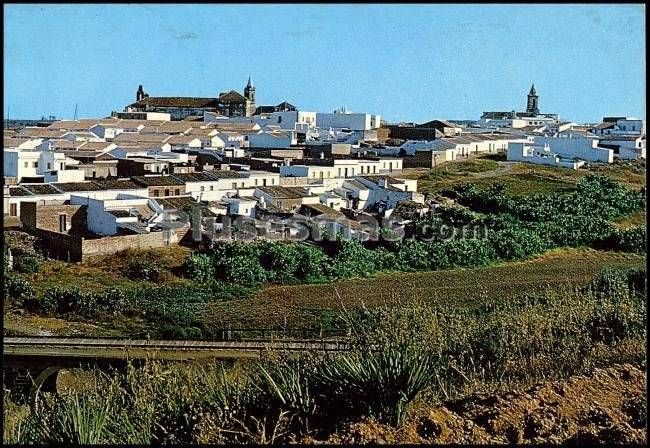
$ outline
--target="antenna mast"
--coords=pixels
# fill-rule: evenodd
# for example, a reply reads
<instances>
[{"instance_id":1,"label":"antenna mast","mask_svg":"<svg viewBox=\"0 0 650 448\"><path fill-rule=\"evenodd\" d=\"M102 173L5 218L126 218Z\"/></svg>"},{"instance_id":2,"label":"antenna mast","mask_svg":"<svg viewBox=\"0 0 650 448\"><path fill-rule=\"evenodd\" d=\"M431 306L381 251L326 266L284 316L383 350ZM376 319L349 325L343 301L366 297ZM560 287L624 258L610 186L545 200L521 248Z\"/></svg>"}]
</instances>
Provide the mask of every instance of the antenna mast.
<instances>
[{"instance_id":1,"label":"antenna mast","mask_svg":"<svg viewBox=\"0 0 650 448\"><path fill-rule=\"evenodd\" d=\"M78 118L78 104L75 104L74 118L75 122Z\"/></svg>"}]
</instances>

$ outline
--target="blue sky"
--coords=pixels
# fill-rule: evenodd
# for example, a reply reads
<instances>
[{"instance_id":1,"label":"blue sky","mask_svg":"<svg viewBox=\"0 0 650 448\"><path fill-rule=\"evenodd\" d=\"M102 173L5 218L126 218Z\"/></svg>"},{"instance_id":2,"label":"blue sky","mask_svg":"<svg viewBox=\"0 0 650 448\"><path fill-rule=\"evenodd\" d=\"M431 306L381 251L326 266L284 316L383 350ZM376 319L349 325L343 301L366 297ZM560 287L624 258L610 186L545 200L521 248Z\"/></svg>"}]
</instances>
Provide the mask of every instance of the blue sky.
<instances>
[{"instance_id":1,"label":"blue sky","mask_svg":"<svg viewBox=\"0 0 650 448\"><path fill-rule=\"evenodd\" d=\"M80 117L102 117L133 102L138 83L152 96L215 96L223 90L242 90L250 73L257 89L257 104L275 104L287 100L302 110L329 111L344 105L351 111L377 113L391 121L423 121L435 118L478 119L483 110L523 110L530 85L535 82L542 112L557 113L563 118L579 121L597 121L605 115L645 116L645 33L644 6L580 5L157 5L4 5L4 79L5 111L11 118L72 117L77 102Z\"/></svg>"}]
</instances>

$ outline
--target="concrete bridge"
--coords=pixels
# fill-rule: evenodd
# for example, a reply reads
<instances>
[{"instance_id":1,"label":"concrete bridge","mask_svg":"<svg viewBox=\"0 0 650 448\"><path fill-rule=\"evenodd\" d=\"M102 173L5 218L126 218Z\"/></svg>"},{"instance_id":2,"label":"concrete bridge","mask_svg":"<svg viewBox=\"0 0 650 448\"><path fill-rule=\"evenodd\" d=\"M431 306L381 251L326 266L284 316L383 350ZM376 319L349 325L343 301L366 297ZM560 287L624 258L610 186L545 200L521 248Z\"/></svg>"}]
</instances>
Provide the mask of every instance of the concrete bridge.
<instances>
[{"instance_id":1,"label":"concrete bridge","mask_svg":"<svg viewBox=\"0 0 650 448\"><path fill-rule=\"evenodd\" d=\"M101 368L109 367L122 368L130 361L154 360L187 361L206 359L223 359L256 358L266 352L277 352L295 354L313 351L320 352L338 352L348 350L347 344L336 341L291 341L287 340L279 341L268 340L242 341L144 340L122 339L104 339L41 337L3 337L3 385L34 403L39 391L56 392L56 380L60 370L95 366Z\"/></svg>"}]
</instances>

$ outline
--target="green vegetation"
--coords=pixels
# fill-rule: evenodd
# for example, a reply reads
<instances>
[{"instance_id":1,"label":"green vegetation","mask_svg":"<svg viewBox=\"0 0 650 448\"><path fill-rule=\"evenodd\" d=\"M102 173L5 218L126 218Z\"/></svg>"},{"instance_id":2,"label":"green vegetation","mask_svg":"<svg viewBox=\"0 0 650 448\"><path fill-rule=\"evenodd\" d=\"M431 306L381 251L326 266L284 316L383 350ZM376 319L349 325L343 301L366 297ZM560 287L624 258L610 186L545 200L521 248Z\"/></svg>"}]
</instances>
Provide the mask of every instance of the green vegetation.
<instances>
[{"instance_id":1,"label":"green vegetation","mask_svg":"<svg viewBox=\"0 0 650 448\"><path fill-rule=\"evenodd\" d=\"M641 268L645 266L645 256L631 253L608 252L582 248L578 249L556 249L529 261L503 263L479 268L415 272L394 272L380 274L373 278L346 280L323 284L312 284L268 287L247 298L208 304L204 316L205 325L220 327L260 328L279 327L286 323L291 327L339 328L342 324L336 317L336 310L343 306L349 309L358 308L363 302L367 307L396 306L406 306L423 302L436 306L444 304L460 309L474 309L489 303L509 302L524 293L558 292L567 287L582 286L588 283L595 274L604 268Z\"/></svg>"},{"instance_id":2,"label":"green vegetation","mask_svg":"<svg viewBox=\"0 0 650 448\"><path fill-rule=\"evenodd\" d=\"M405 170L405 177L418 178L418 190L424 193L439 194L444 190L448 190L461 183L469 183L481 188L488 187L496 182L502 184L506 190L506 194L512 197L521 197L531 194L546 194L570 192L582 178L592 173L603 175L619 182L626 187L637 190L646 186L645 173L645 161L617 161L612 164L592 166L588 169L572 170L562 168L542 166L511 162L495 166L488 163L495 161L504 161L504 159L490 155L466 160L445 163L435 170L409 169Z\"/></svg>"},{"instance_id":3,"label":"green vegetation","mask_svg":"<svg viewBox=\"0 0 650 448\"><path fill-rule=\"evenodd\" d=\"M407 236L428 237L425 241L409 239L391 242L381 241L373 247L354 240L323 243L319 246L301 243L270 242L266 241L256 243L232 241L215 243L204 255L212 259L216 280L244 284L250 286L271 282L283 283L306 282L324 278L339 279L370 276L383 271L433 270L482 266L497 262L526 259L552 248L589 246L641 253L644 249L645 227L619 231L610 221L637 212L645 207L643 194L625 188L608 178L600 176L585 176L578 184L575 190L569 193L549 195L535 195L514 199L505 194L505 189L500 183L483 190L469 184L461 184L446 193L463 206L440 206L433 215L414 222L407 230ZM466 237L466 226L485 229L484 236ZM442 233L451 229L450 237Z\"/></svg>"},{"instance_id":4,"label":"green vegetation","mask_svg":"<svg viewBox=\"0 0 650 448\"><path fill-rule=\"evenodd\" d=\"M434 404L442 400L459 398L469 392L527 387L541 380L563 378L614 362L644 363L647 318L645 302L645 271L611 270L601 272L586 286L555 293L532 294L470 310L442 304L438 306L418 305L366 308L340 315L349 333L350 352L338 354L306 354L294 360L270 355L260 361L228 369L218 364L172 365L150 362L141 367L128 366L127 372L107 375L96 372L84 390L63 390L57 395L41 394L40 404L33 410L16 405L11 393L4 393L4 443L155 443L278 443L325 438L347 423L367 419L398 426L406 420L417 402Z\"/></svg>"},{"instance_id":5,"label":"green vegetation","mask_svg":"<svg viewBox=\"0 0 650 448\"><path fill-rule=\"evenodd\" d=\"M93 280L95 287L62 286L59 279L45 288L34 285L31 292L26 286L10 295L16 304L46 315L64 315L98 319L124 317L142 321L138 335L173 337L210 337L212 320L213 304L236 297L243 298L266 284L322 283L350 278L369 277L385 272L429 271L486 266L507 261L526 260L554 248L590 246L594 248L645 253L645 227L617 228L611 221L637 212L645 208L643 193L630 190L606 177L589 175L582 178L573 191L564 194L532 195L514 200L499 183L482 190L471 184L461 184L446 192L459 204L439 207L434 214L414 222L406 228L407 237L427 238L364 243L339 239L316 244L266 241L248 242L233 241L216 243L210 248L181 259L157 258L153 252L135 253L129 257L123 257L112 275L127 274L131 278L109 283L110 277ZM467 237L467 228L483 230Z\"/></svg>"}]
</instances>

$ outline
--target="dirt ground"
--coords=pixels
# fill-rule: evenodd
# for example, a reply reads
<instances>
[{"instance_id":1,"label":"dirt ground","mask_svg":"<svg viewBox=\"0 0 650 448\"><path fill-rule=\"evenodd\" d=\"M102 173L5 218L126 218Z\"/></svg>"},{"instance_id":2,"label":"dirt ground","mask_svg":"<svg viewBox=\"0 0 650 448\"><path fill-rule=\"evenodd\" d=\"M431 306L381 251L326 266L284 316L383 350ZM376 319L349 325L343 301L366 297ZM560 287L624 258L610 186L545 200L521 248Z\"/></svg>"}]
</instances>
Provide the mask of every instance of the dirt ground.
<instances>
[{"instance_id":1,"label":"dirt ground","mask_svg":"<svg viewBox=\"0 0 650 448\"><path fill-rule=\"evenodd\" d=\"M441 406L423 409L409 419L402 428L397 429L371 422L353 423L324 442L330 444L390 444L399 443L450 444L534 444L538 443L565 444L572 446L600 444L631 444L644 446L647 442L646 427L646 366L623 364L601 369L595 369L591 374L575 376L563 381L549 381L522 392L509 392L496 395L474 394L459 400L446 402ZM309 439L302 442L315 443L319 441Z\"/></svg>"}]
</instances>

